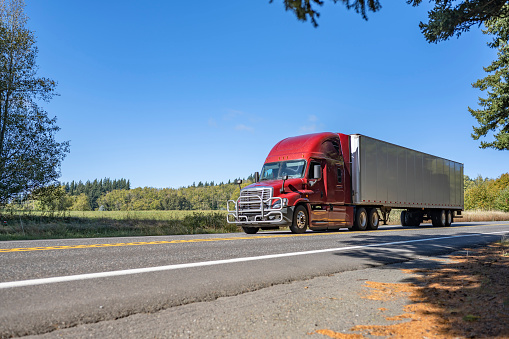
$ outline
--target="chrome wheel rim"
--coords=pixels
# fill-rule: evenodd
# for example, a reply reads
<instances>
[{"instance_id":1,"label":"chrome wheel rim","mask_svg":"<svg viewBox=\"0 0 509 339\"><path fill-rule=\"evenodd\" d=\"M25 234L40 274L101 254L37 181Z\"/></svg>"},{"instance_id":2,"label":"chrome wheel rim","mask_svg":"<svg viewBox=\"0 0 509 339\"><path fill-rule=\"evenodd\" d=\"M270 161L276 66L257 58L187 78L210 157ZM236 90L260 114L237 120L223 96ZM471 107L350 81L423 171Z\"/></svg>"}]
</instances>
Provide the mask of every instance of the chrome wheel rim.
<instances>
[{"instance_id":1,"label":"chrome wheel rim","mask_svg":"<svg viewBox=\"0 0 509 339\"><path fill-rule=\"evenodd\" d=\"M372 225L376 227L377 226L378 226L379 219L377 214L375 212L372 217Z\"/></svg>"},{"instance_id":2,"label":"chrome wheel rim","mask_svg":"<svg viewBox=\"0 0 509 339\"><path fill-rule=\"evenodd\" d=\"M441 221L442 225L445 225L446 223L446 215L445 211L442 211L441 214Z\"/></svg>"},{"instance_id":3,"label":"chrome wheel rim","mask_svg":"<svg viewBox=\"0 0 509 339\"><path fill-rule=\"evenodd\" d=\"M301 229L305 227L306 227L306 222L307 222L305 213L303 211L299 211L297 214L296 223L297 227Z\"/></svg>"},{"instance_id":4,"label":"chrome wheel rim","mask_svg":"<svg viewBox=\"0 0 509 339\"><path fill-rule=\"evenodd\" d=\"M364 228L367 224L367 217L366 213L360 213L359 217L360 225Z\"/></svg>"}]
</instances>

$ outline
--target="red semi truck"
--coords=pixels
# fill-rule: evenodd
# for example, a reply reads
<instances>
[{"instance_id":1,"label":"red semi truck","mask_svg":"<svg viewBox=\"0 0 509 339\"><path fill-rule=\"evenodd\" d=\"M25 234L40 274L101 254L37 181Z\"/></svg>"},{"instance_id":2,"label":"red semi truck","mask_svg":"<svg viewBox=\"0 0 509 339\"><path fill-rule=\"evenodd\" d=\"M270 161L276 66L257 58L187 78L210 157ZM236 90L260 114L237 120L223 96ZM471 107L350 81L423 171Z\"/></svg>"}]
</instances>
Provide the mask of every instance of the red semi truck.
<instances>
[{"instance_id":1,"label":"red semi truck","mask_svg":"<svg viewBox=\"0 0 509 339\"><path fill-rule=\"evenodd\" d=\"M425 220L431 220L434 226L450 226L454 218L461 217L464 203L463 190L463 164L416 151L358 134L348 135L337 133L317 133L284 139L274 146L265 160L261 173L255 173L255 183L243 188L238 199L228 201L228 222L241 226L246 233L253 234L261 230L289 227L293 233L302 233L308 230L336 230L344 228L360 231L377 229L381 220L386 224L391 209L401 209L401 225L406 226L418 226Z\"/></svg>"}]
</instances>

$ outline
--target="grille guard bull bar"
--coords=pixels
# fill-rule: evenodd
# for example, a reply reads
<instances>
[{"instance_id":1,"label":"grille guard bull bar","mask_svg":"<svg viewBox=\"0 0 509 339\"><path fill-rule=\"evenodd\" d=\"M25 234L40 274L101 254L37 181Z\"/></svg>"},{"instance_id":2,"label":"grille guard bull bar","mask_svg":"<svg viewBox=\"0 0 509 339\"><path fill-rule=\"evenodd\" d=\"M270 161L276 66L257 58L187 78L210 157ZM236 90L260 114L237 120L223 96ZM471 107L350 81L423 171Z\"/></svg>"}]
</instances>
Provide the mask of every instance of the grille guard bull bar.
<instances>
[{"instance_id":1,"label":"grille guard bull bar","mask_svg":"<svg viewBox=\"0 0 509 339\"><path fill-rule=\"evenodd\" d=\"M251 199L256 199L260 201L242 201L240 196L237 201L231 200L227 201L227 223L246 224L258 224L265 223L270 224L284 222L283 214L284 202L281 197L272 197L264 200L258 196L252 196ZM242 209L242 205L251 205L255 203L259 203L259 208L255 209ZM277 203L274 201L279 201L279 209L271 207ZM231 204L234 204L234 209L230 209ZM274 218L269 220L272 215ZM233 220L229 217L233 217Z\"/></svg>"}]
</instances>

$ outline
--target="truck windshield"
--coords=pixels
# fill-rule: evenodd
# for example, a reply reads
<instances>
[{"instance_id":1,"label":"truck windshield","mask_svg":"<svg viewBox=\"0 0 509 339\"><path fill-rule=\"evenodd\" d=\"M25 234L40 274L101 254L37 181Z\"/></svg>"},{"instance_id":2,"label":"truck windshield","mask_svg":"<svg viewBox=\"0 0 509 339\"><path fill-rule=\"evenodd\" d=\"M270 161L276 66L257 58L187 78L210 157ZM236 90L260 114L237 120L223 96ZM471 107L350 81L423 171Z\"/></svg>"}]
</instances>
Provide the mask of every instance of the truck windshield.
<instances>
[{"instance_id":1,"label":"truck windshield","mask_svg":"<svg viewBox=\"0 0 509 339\"><path fill-rule=\"evenodd\" d=\"M303 178L306 165L305 160L294 160L292 161L280 162L268 163L263 166L260 180L269 180L282 179L283 175L288 175L288 178Z\"/></svg>"}]
</instances>

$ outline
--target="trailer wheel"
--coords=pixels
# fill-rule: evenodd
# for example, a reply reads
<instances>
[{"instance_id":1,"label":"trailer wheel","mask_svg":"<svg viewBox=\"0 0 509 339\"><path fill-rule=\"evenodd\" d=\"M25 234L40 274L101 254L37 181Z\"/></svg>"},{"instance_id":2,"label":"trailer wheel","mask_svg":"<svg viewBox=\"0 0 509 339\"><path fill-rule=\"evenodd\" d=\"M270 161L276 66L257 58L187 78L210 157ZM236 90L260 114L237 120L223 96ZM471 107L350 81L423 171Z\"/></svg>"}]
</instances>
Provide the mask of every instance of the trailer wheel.
<instances>
[{"instance_id":1,"label":"trailer wheel","mask_svg":"<svg viewBox=\"0 0 509 339\"><path fill-rule=\"evenodd\" d=\"M246 234L256 234L259 230L259 228L257 227L248 227L242 226L242 228Z\"/></svg>"},{"instance_id":2,"label":"trailer wheel","mask_svg":"<svg viewBox=\"0 0 509 339\"><path fill-rule=\"evenodd\" d=\"M412 211L414 212L406 211L405 218L405 225L408 226L416 226L416 227L420 225L422 221L422 215L418 212Z\"/></svg>"},{"instance_id":3,"label":"trailer wheel","mask_svg":"<svg viewBox=\"0 0 509 339\"><path fill-rule=\"evenodd\" d=\"M401 226L409 226L406 221L406 217L407 211L402 211L400 217Z\"/></svg>"},{"instance_id":4,"label":"trailer wheel","mask_svg":"<svg viewBox=\"0 0 509 339\"><path fill-rule=\"evenodd\" d=\"M366 209L363 207L358 208L357 210L353 227L350 229L357 231L362 231L366 230L368 223L368 217Z\"/></svg>"},{"instance_id":5,"label":"trailer wheel","mask_svg":"<svg viewBox=\"0 0 509 339\"><path fill-rule=\"evenodd\" d=\"M452 212L451 210L447 210L446 213L446 221L445 226L451 226L451 225L453 221Z\"/></svg>"},{"instance_id":6,"label":"trailer wheel","mask_svg":"<svg viewBox=\"0 0 509 339\"><path fill-rule=\"evenodd\" d=\"M436 210L432 212L432 218L431 216L433 226L436 227L441 227L446 226L446 211L444 210Z\"/></svg>"},{"instance_id":7,"label":"trailer wheel","mask_svg":"<svg viewBox=\"0 0 509 339\"><path fill-rule=\"evenodd\" d=\"M300 234L305 232L308 226L308 222L309 222L307 210L305 206L301 205L299 205L295 210L292 225L290 226L290 230L294 233Z\"/></svg>"},{"instance_id":8,"label":"trailer wheel","mask_svg":"<svg viewBox=\"0 0 509 339\"><path fill-rule=\"evenodd\" d=\"M379 226L379 221L380 221L378 213L376 208L371 208L368 213L368 218L367 229L370 230L377 230Z\"/></svg>"}]
</instances>

